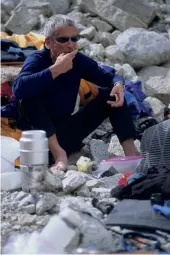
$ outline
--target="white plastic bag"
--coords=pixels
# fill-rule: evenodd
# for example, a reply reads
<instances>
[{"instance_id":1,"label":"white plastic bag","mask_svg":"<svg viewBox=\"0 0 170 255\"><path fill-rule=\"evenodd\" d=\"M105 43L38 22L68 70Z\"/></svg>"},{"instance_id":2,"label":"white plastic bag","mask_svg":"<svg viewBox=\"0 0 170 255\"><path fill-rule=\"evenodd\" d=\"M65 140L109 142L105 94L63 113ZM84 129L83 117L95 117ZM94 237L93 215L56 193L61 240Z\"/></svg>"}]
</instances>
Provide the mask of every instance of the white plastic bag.
<instances>
[{"instance_id":1,"label":"white plastic bag","mask_svg":"<svg viewBox=\"0 0 170 255\"><path fill-rule=\"evenodd\" d=\"M13 138L4 136L1 136L1 173L11 172L15 171L14 161L18 158L20 154L19 149L20 146L18 141Z\"/></svg>"},{"instance_id":2,"label":"white plastic bag","mask_svg":"<svg viewBox=\"0 0 170 255\"><path fill-rule=\"evenodd\" d=\"M76 230L67 225L67 223L63 220L57 215L58 216L53 216L49 221L47 225L42 231L41 233L35 232L31 234L24 234L16 236L11 237L3 249L2 254L64 254L68 253L66 250L67 246L73 242L74 244L74 240L80 239L76 236L80 234Z\"/></svg>"},{"instance_id":3,"label":"white plastic bag","mask_svg":"<svg viewBox=\"0 0 170 255\"><path fill-rule=\"evenodd\" d=\"M6 191L8 191L18 189L22 187L22 185L21 172L19 171L13 171L15 172L10 172L2 173L1 176L1 190Z\"/></svg>"}]
</instances>

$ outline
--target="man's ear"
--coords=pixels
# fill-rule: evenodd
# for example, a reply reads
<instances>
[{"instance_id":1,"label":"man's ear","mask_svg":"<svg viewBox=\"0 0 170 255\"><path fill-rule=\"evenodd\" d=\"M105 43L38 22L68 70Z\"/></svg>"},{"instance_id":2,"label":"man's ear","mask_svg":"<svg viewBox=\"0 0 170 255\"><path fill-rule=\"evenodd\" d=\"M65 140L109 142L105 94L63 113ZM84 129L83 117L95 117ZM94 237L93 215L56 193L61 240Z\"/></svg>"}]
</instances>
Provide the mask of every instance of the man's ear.
<instances>
[{"instance_id":1,"label":"man's ear","mask_svg":"<svg viewBox=\"0 0 170 255\"><path fill-rule=\"evenodd\" d=\"M46 39L45 37L45 41L44 44L47 49L50 49L50 41L48 37Z\"/></svg>"}]
</instances>

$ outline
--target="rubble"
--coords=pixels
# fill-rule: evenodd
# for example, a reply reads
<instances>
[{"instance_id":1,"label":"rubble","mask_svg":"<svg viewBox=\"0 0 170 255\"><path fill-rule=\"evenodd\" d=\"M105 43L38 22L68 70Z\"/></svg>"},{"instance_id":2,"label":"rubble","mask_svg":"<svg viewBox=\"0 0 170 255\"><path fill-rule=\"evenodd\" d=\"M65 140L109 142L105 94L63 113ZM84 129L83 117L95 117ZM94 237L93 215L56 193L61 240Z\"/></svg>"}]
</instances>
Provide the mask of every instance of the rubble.
<instances>
[{"instance_id":1,"label":"rubble","mask_svg":"<svg viewBox=\"0 0 170 255\"><path fill-rule=\"evenodd\" d=\"M57 1L53 0L39 1L2 0L2 25L1 30L12 33L25 34L31 31L38 33L43 29L44 23L51 15L58 13L65 13L75 21L82 37L78 42L79 50L101 63L105 63L113 66L118 74L124 76L125 80L142 81L142 87L147 97L144 102L153 109L152 116L162 121L164 107L169 105L170 99L169 73L170 63L170 43L169 0L154 0L149 2L142 0L111 0L107 1L99 0L65 0ZM110 196L111 189L116 187L123 174L114 173L111 177L94 178L94 171L102 160L114 155L124 155L123 151L116 136L114 134L110 123L107 118L102 124L83 141L85 145L80 151L70 156L68 169L67 173L60 171L51 172L47 171L43 183L43 190L31 195L19 189L10 192L6 191L1 192L1 220L2 240L10 234L23 233L29 233L42 230L54 215L60 215L68 223L72 224L83 235L79 247L95 247L98 251L108 253L121 247L117 237L110 233L104 224L105 214L92 205L92 199L96 198L101 202L109 203L114 206L118 201ZM22 68L19 66L1 66L1 81L13 81ZM86 173L79 172L76 163L81 156L86 157L95 162L95 168L87 169ZM140 141L136 140L135 144L140 152ZM69 209L74 217L67 218ZM75 240L68 249L73 250ZM99 139L92 139L94 135Z\"/></svg>"}]
</instances>

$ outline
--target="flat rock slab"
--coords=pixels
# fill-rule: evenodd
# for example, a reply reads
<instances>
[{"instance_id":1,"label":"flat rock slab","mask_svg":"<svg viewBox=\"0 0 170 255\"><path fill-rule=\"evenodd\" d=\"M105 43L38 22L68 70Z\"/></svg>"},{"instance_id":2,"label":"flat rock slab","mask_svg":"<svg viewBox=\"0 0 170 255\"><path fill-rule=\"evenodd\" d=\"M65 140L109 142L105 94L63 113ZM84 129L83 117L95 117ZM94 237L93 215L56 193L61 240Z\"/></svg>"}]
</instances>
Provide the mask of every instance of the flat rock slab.
<instances>
[{"instance_id":1,"label":"flat rock slab","mask_svg":"<svg viewBox=\"0 0 170 255\"><path fill-rule=\"evenodd\" d=\"M145 2L138 0L113 0L113 4L117 7L130 14L136 17L146 24L149 25L155 17L156 16L156 12L154 7L146 4Z\"/></svg>"}]
</instances>

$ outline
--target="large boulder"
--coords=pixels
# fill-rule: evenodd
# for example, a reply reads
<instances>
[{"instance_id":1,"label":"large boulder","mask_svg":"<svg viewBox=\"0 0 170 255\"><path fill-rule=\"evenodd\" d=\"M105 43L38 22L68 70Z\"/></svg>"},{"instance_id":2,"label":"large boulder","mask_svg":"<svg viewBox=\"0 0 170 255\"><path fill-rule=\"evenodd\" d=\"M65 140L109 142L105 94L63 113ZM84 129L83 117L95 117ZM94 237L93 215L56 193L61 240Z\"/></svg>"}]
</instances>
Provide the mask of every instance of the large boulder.
<instances>
[{"instance_id":1,"label":"large boulder","mask_svg":"<svg viewBox=\"0 0 170 255\"><path fill-rule=\"evenodd\" d=\"M21 0L1 0L1 9L7 13L10 14L10 13L16 6L20 1Z\"/></svg>"},{"instance_id":2,"label":"large boulder","mask_svg":"<svg viewBox=\"0 0 170 255\"><path fill-rule=\"evenodd\" d=\"M139 73L138 71L138 75L144 87L145 93L149 96L155 97L161 100L164 104L168 105L168 104L170 101L170 73L169 68L154 66L149 66L151 67L147 67L143 68Z\"/></svg>"},{"instance_id":3,"label":"large boulder","mask_svg":"<svg viewBox=\"0 0 170 255\"><path fill-rule=\"evenodd\" d=\"M110 32L113 28L111 25L101 20L97 19L91 19L91 23L95 28L101 32Z\"/></svg>"},{"instance_id":4,"label":"large boulder","mask_svg":"<svg viewBox=\"0 0 170 255\"><path fill-rule=\"evenodd\" d=\"M148 25L150 24L155 17L156 16L156 12L154 7L147 4L143 1L137 0L113 0L113 4L117 7L130 14L136 17Z\"/></svg>"},{"instance_id":5,"label":"large boulder","mask_svg":"<svg viewBox=\"0 0 170 255\"><path fill-rule=\"evenodd\" d=\"M125 57L126 62L128 63L135 68L140 68L152 65L157 65L162 64L169 60L170 58L170 40L165 37L162 35L155 32L148 31L142 28L130 28L120 34L116 40L116 43L124 55Z\"/></svg>"},{"instance_id":6,"label":"large boulder","mask_svg":"<svg viewBox=\"0 0 170 255\"><path fill-rule=\"evenodd\" d=\"M118 45L111 45L107 47L106 50L105 54L108 59L113 63L119 63L123 64L124 62L124 56L117 46Z\"/></svg>"},{"instance_id":7,"label":"large boulder","mask_svg":"<svg viewBox=\"0 0 170 255\"><path fill-rule=\"evenodd\" d=\"M93 14L98 15L103 20L107 22L121 31L123 31L131 27L140 27L147 28L147 25L137 18L115 6L113 0L106 0L108 1L102 0L74 0L74 1L80 8L82 12L89 12Z\"/></svg>"},{"instance_id":8,"label":"large boulder","mask_svg":"<svg viewBox=\"0 0 170 255\"><path fill-rule=\"evenodd\" d=\"M43 2L49 2L52 6L54 9L56 14L66 14L69 10L70 4L70 0L56 0L58 1L54 0L43 0Z\"/></svg>"},{"instance_id":9,"label":"large boulder","mask_svg":"<svg viewBox=\"0 0 170 255\"><path fill-rule=\"evenodd\" d=\"M22 0L14 10L10 18L5 25L5 28L10 31L17 34L26 34L28 33L35 28L40 25L40 15L44 14L42 15L49 17L54 14L54 10L49 2L43 2L43 3L38 0L32 0L28 2L27 0Z\"/></svg>"},{"instance_id":10,"label":"large boulder","mask_svg":"<svg viewBox=\"0 0 170 255\"><path fill-rule=\"evenodd\" d=\"M107 47L107 46L115 44L115 42L112 34L108 32L97 32L95 38L94 37L93 42L98 43L100 43L104 46L102 47Z\"/></svg>"}]
</instances>

